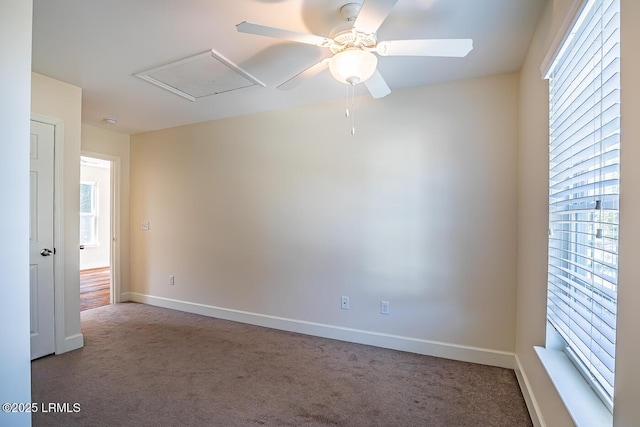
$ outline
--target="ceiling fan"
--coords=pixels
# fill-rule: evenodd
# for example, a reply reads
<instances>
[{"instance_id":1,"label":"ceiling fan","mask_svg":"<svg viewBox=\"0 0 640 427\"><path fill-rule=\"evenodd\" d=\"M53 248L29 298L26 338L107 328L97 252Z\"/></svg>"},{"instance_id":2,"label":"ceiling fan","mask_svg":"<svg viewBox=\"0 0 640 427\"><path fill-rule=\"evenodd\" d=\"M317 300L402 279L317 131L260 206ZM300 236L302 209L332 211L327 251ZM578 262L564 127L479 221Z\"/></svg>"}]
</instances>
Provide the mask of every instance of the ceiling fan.
<instances>
[{"instance_id":1,"label":"ceiling fan","mask_svg":"<svg viewBox=\"0 0 640 427\"><path fill-rule=\"evenodd\" d=\"M366 0L362 3L348 3L341 7L340 14L346 20L332 30L329 37L325 37L262 25L245 21L236 26L239 32L276 38L328 48L333 53L332 57L324 59L301 72L278 87L280 89L291 89L328 68L335 79L343 83L355 85L363 82L374 98L381 98L392 92L377 68L378 59L374 52L381 56L429 56L464 57L473 49L472 39L426 39L378 41L376 32L399 0Z\"/></svg>"}]
</instances>

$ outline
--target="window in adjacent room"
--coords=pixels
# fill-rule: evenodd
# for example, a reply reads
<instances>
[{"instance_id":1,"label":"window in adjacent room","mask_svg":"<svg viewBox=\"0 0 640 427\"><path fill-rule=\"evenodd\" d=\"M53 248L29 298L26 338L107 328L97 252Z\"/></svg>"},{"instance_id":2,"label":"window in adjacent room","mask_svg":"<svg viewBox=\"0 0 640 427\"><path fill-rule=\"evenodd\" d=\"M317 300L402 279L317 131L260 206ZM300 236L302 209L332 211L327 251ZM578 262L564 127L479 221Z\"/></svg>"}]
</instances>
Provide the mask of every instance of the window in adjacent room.
<instances>
[{"instance_id":1,"label":"window in adjacent room","mask_svg":"<svg viewBox=\"0 0 640 427\"><path fill-rule=\"evenodd\" d=\"M97 183L92 182L90 183L80 183L80 245L85 245L89 246L97 244Z\"/></svg>"},{"instance_id":2,"label":"window in adjacent room","mask_svg":"<svg viewBox=\"0 0 640 427\"><path fill-rule=\"evenodd\" d=\"M548 282L547 320L567 344L564 350L611 411L613 406L615 362L618 262L618 213L620 129L620 46L620 0L587 0L553 62L548 73L550 92L549 204Z\"/></svg>"}]
</instances>

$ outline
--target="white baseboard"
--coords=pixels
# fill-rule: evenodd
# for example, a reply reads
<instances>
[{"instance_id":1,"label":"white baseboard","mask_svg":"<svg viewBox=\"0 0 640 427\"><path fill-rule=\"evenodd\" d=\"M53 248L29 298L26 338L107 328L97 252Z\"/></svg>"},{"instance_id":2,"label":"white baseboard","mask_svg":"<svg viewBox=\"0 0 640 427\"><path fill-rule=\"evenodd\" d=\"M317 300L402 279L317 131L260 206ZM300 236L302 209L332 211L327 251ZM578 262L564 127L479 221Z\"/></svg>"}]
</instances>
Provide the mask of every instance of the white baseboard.
<instances>
[{"instance_id":1,"label":"white baseboard","mask_svg":"<svg viewBox=\"0 0 640 427\"><path fill-rule=\"evenodd\" d=\"M518 382L527 406L530 416L535 427L547 427L541 415L541 412L532 390L526 374L522 368L520 361L517 355L515 355L515 360L516 366L515 371Z\"/></svg>"},{"instance_id":2,"label":"white baseboard","mask_svg":"<svg viewBox=\"0 0 640 427\"><path fill-rule=\"evenodd\" d=\"M512 353L481 348L426 340L335 326L260 314L165 298L130 292L121 294L121 301L132 301L185 312L293 332L391 349L438 357L511 369L515 369L515 355Z\"/></svg>"}]
</instances>

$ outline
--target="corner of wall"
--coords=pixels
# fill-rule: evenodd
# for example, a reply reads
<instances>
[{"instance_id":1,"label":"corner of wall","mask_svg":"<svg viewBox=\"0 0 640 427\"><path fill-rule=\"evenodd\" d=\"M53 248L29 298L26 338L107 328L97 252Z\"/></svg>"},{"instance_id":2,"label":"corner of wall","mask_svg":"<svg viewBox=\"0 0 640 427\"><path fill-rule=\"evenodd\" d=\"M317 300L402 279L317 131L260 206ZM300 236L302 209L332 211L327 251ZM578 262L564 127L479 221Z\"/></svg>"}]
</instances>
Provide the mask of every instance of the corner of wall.
<instances>
[{"instance_id":1,"label":"corner of wall","mask_svg":"<svg viewBox=\"0 0 640 427\"><path fill-rule=\"evenodd\" d=\"M517 354L515 356L515 373L532 421L533 425L536 427L542 427L546 426L539 406L532 389L528 378L524 370Z\"/></svg>"},{"instance_id":2,"label":"corner of wall","mask_svg":"<svg viewBox=\"0 0 640 427\"><path fill-rule=\"evenodd\" d=\"M0 306L0 335L2 339L2 350L0 354L0 402L17 402L26 403L31 401L30 359L29 272L29 249L28 245L29 229L28 219L29 215L29 121L30 107L29 103L32 31L32 1L0 2L0 54L2 58L2 77L0 81L0 104L3 141L0 145L0 192L5 207L0 213L0 233L3 245L0 249L0 268L2 275ZM0 411L0 425L31 426L30 413L12 413Z\"/></svg>"}]
</instances>

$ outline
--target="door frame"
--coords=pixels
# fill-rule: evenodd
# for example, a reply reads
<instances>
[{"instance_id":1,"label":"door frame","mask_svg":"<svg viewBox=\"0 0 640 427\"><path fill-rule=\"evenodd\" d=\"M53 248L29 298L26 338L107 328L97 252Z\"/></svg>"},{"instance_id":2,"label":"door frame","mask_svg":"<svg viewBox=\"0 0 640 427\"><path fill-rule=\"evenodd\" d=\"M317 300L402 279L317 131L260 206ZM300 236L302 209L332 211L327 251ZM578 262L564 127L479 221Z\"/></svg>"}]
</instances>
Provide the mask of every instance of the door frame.
<instances>
[{"instance_id":1,"label":"door frame","mask_svg":"<svg viewBox=\"0 0 640 427\"><path fill-rule=\"evenodd\" d=\"M62 120L45 116L35 113L31 113L31 120L54 126L54 193L53 220L54 248L55 252L53 264L54 272L54 349L56 354L64 351L66 338L65 335L65 307L64 302L65 298L64 275L65 240L64 223L64 204L63 183L64 123Z\"/></svg>"},{"instance_id":2,"label":"door frame","mask_svg":"<svg viewBox=\"0 0 640 427\"><path fill-rule=\"evenodd\" d=\"M121 279L120 264L120 198L121 190L120 186L121 178L121 158L117 156L84 150L81 150L81 156L100 159L111 162L110 173L110 239L110 303L115 304L121 302L120 291L120 283Z\"/></svg>"}]
</instances>

